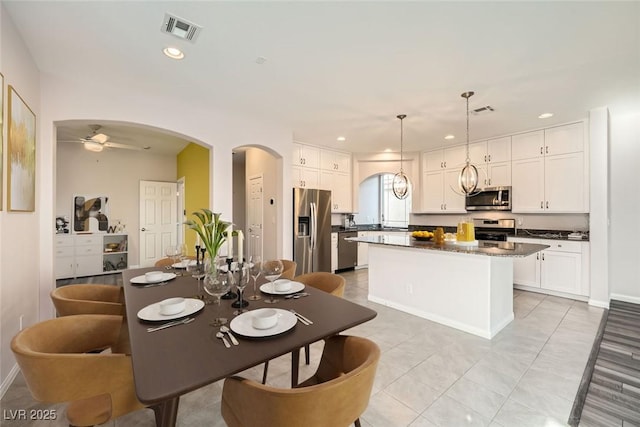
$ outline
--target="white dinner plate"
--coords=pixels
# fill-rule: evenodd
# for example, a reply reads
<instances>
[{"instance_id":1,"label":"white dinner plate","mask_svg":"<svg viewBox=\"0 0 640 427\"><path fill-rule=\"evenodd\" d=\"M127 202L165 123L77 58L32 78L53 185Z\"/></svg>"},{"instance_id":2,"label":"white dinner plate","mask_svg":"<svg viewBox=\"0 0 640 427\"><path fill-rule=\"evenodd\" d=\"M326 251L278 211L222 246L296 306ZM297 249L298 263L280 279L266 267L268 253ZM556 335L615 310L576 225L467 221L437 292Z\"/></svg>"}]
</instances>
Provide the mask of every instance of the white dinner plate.
<instances>
[{"instance_id":1,"label":"white dinner plate","mask_svg":"<svg viewBox=\"0 0 640 427\"><path fill-rule=\"evenodd\" d=\"M252 311L245 312L234 318L230 323L231 330L239 335L246 337L255 338L267 337L277 335L285 332L293 328L297 322L297 317L292 313L286 310L280 309L275 309L278 314L278 321L276 325L267 329L257 329L252 326Z\"/></svg>"},{"instance_id":2,"label":"white dinner plate","mask_svg":"<svg viewBox=\"0 0 640 427\"><path fill-rule=\"evenodd\" d=\"M177 275L173 273L162 272L162 278L158 280L152 281L147 281L145 275L138 276L131 279L130 282L134 284L149 284L158 283L174 279Z\"/></svg>"},{"instance_id":3,"label":"white dinner plate","mask_svg":"<svg viewBox=\"0 0 640 427\"><path fill-rule=\"evenodd\" d=\"M274 284L280 281L290 281L291 283L291 288L285 291L281 291L273 290L272 283L266 283L260 286L260 291L267 294L276 295L287 295L299 292L304 290L305 286L303 283L289 280L290 279L279 279L275 281L274 280Z\"/></svg>"},{"instance_id":4,"label":"white dinner plate","mask_svg":"<svg viewBox=\"0 0 640 427\"><path fill-rule=\"evenodd\" d=\"M149 305L143 308L137 313L137 317L142 320L149 321L165 321L185 317L200 311L205 305L204 301L192 298L185 298L185 309L178 313L171 315L164 315L160 313L160 307L159 302Z\"/></svg>"},{"instance_id":5,"label":"white dinner plate","mask_svg":"<svg viewBox=\"0 0 640 427\"><path fill-rule=\"evenodd\" d=\"M192 265L196 265L196 260L185 260L180 262L172 264L172 267L175 268L182 269L186 269L188 265L189 266Z\"/></svg>"}]
</instances>

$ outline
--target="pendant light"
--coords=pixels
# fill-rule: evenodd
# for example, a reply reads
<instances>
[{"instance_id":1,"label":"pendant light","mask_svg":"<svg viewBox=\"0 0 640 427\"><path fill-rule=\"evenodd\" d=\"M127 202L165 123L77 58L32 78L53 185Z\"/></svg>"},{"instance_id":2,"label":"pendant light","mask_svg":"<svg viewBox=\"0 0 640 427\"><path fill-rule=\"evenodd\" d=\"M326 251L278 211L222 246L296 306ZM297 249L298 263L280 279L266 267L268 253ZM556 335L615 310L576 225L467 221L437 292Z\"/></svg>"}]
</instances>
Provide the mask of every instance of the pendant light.
<instances>
[{"instance_id":1,"label":"pendant light","mask_svg":"<svg viewBox=\"0 0 640 427\"><path fill-rule=\"evenodd\" d=\"M400 171L394 175L392 187L393 192L396 198L402 200L408 198L409 182L408 177L404 174L403 169L403 120L407 115L402 114L397 116L398 119L400 119L401 128L400 139L401 144L400 157Z\"/></svg>"},{"instance_id":2,"label":"pendant light","mask_svg":"<svg viewBox=\"0 0 640 427\"><path fill-rule=\"evenodd\" d=\"M472 90L461 94L462 97L466 99L466 156L465 165L462 169L458 178L458 185L461 192L465 195L475 194L477 188L479 177L478 170L475 165L471 164L469 153L469 98L475 94Z\"/></svg>"}]
</instances>

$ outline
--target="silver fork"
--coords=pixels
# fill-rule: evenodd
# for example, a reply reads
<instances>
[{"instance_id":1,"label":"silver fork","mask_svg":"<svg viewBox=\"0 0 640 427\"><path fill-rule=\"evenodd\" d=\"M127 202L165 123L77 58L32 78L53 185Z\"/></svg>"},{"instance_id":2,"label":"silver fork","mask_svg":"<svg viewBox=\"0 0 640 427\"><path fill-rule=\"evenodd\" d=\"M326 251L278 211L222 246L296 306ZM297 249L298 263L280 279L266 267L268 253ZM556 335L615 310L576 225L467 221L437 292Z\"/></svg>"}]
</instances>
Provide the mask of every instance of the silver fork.
<instances>
[{"instance_id":1,"label":"silver fork","mask_svg":"<svg viewBox=\"0 0 640 427\"><path fill-rule=\"evenodd\" d=\"M306 325L310 325L313 324L313 321L312 321L306 317L296 312L296 311L292 309L288 310L295 315L302 323Z\"/></svg>"}]
</instances>

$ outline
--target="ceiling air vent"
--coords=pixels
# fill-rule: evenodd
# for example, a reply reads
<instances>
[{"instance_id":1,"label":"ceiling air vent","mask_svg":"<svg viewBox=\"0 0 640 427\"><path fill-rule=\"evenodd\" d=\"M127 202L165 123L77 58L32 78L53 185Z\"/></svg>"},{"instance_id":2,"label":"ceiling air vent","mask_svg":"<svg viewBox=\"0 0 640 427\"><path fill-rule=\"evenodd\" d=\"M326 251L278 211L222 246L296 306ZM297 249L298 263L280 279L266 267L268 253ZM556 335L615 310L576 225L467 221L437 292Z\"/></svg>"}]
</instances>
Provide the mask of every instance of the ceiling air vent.
<instances>
[{"instance_id":1,"label":"ceiling air vent","mask_svg":"<svg viewBox=\"0 0 640 427\"><path fill-rule=\"evenodd\" d=\"M199 35L202 27L198 25L178 17L172 15L166 12L165 15L161 30L162 31L184 40L194 43Z\"/></svg>"},{"instance_id":2,"label":"ceiling air vent","mask_svg":"<svg viewBox=\"0 0 640 427\"><path fill-rule=\"evenodd\" d=\"M476 115L488 113L495 111L493 107L489 106L486 106L482 107L472 110L471 111L472 114Z\"/></svg>"}]
</instances>

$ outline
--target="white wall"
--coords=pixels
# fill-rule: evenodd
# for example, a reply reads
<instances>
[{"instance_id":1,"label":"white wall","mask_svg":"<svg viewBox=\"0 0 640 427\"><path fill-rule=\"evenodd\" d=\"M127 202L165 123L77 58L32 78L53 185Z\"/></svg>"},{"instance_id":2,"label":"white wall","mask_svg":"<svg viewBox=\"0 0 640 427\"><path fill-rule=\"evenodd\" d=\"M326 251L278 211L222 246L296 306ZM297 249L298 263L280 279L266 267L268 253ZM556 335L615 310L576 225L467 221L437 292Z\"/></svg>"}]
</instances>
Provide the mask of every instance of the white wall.
<instances>
[{"instance_id":1,"label":"white wall","mask_svg":"<svg viewBox=\"0 0 640 427\"><path fill-rule=\"evenodd\" d=\"M50 178L41 173L40 165L51 161L46 155L46 143L36 135L36 201L35 212L7 212L7 154L3 151L3 175L4 187L2 209L0 213L0 393L2 396L16 372L14 359L10 349L10 340L19 330L19 320L22 315L24 325L34 324L38 319L38 292L40 255L39 250L40 235L39 222L45 210L41 201L43 193L42 183ZM35 64L4 8L0 2L0 70L4 76L4 113L3 140L6 142L8 85L12 85L35 114L37 131L42 126L39 75Z\"/></svg>"},{"instance_id":2,"label":"white wall","mask_svg":"<svg viewBox=\"0 0 640 427\"><path fill-rule=\"evenodd\" d=\"M56 201L55 216L67 215L72 218L73 195L109 196L108 215L111 224L118 219L124 224L129 235L129 266L139 265L139 180L158 181L176 181L177 165L175 156L161 155L148 152L112 149L106 149L98 153L85 150L81 144L59 143L57 147L57 166Z\"/></svg>"},{"instance_id":3,"label":"white wall","mask_svg":"<svg viewBox=\"0 0 640 427\"><path fill-rule=\"evenodd\" d=\"M609 238L610 251L609 264L609 275L611 298L640 303L640 247L635 232L635 227L639 223L640 203L640 189L638 185L638 168L640 164L640 111L624 114L615 114L612 109L610 121L611 144L609 168L610 178L610 216L611 222ZM592 200L592 204L602 201Z\"/></svg>"}]
</instances>

